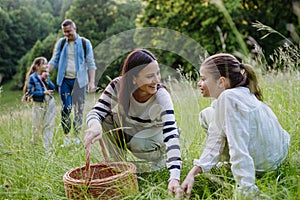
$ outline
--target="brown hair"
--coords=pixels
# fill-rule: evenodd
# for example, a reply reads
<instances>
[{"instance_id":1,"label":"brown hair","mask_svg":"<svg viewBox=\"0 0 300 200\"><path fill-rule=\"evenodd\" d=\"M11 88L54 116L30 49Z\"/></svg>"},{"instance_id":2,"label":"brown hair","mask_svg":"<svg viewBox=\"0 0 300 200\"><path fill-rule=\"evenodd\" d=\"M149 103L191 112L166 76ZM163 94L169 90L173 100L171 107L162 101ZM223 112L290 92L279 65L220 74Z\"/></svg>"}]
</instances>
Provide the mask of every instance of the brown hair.
<instances>
[{"instance_id":1,"label":"brown hair","mask_svg":"<svg viewBox=\"0 0 300 200\"><path fill-rule=\"evenodd\" d=\"M224 77L229 79L230 83L230 88L234 88L240 86L249 88L250 92L254 94L257 98L262 101L263 99L262 93L260 87L258 86L258 82L256 74L253 67L251 65L245 64L240 63L237 58L230 54L224 53L220 53L209 57L203 62L201 66L207 68L208 72L214 75L215 79L219 79L220 77Z\"/></svg>"},{"instance_id":2,"label":"brown hair","mask_svg":"<svg viewBox=\"0 0 300 200\"><path fill-rule=\"evenodd\" d=\"M76 28L76 26L74 22L70 19L66 19L62 22L61 27L71 26L72 28Z\"/></svg>"},{"instance_id":3,"label":"brown hair","mask_svg":"<svg viewBox=\"0 0 300 200\"><path fill-rule=\"evenodd\" d=\"M38 57L36 58L35 58L32 64L28 70L25 77L25 80L23 88L23 93L24 95L27 91L28 86L28 82L30 75L37 71L37 67L40 66L47 64L47 59L44 57Z\"/></svg>"},{"instance_id":4,"label":"brown hair","mask_svg":"<svg viewBox=\"0 0 300 200\"><path fill-rule=\"evenodd\" d=\"M121 108L121 112L122 110L126 116L128 112L130 98L136 87L136 86L133 82L133 78L144 68L150 63L157 59L149 50L143 49L136 49L127 55L122 67L120 86L119 104Z\"/></svg>"}]
</instances>

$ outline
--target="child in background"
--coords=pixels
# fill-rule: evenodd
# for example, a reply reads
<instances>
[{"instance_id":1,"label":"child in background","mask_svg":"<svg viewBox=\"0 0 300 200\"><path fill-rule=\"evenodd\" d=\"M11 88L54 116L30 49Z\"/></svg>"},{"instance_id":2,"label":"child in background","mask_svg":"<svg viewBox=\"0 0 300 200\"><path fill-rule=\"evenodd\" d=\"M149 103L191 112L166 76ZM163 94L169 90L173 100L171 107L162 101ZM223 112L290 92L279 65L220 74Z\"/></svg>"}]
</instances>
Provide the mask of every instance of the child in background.
<instances>
[{"instance_id":1,"label":"child in background","mask_svg":"<svg viewBox=\"0 0 300 200\"><path fill-rule=\"evenodd\" d=\"M29 94L28 95L29 79L30 75L34 73L35 71L36 73L36 66L43 64L45 61L44 57L38 57L40 58L36 58L34 62L30 67L26 74L24 83L23 90L22 102L31 102L32 99L31 98Z\"/></svg>"},{"instance_id":2,"label":"child in background","mask_svg":"<svg viewBox=\"0 0 300 200\"><path fill-rule=\"evenodd\" d=\"M46 151L46 155L50 155L52 148L52 141L54 129L55 115L56 115L55 102L53 94L55 87L53 83L49 77L49 71L47 65L47 59L43 57L39 57L34 60L33 65L35 69L34 73L30 75L28 85L28 91L27 89L28 94L32 96L33 100L32 113L32 128L33 132L31 140L32 144L36 144L37 140L39 139L40 135L43 135L44 146Z\"/></svg>"},{"instance_id":3,"label":"child in background","mask_svg":"<svg viewBox=\"0 0 300 200\"><path fill-rule=\"evenodd\" d=\"M194 177L198 174L209 172L220 160L223 156L229 158L233 175L237 185L236 199L252 199L257 197L258 188L255 183L255 175L263 173L267 171L277 169L285 159L288 153L290 138L289 134L282 128L273 112L266 104L262 102L262 96L254 69L249 65L240 63L235 57L229 54L220 53L209 57L202 64L200 70L201 79L199 85L203 97L212 97L216 99L212 102L212 106L204 110L200 114L200 122L202 127L206 128L207 132L207 139L205 148L202 153L200 159L194 159L194 166L190 171L181 186L185 192L187 197L189 197L194 184Z\"/></svg>"}]
</instances>

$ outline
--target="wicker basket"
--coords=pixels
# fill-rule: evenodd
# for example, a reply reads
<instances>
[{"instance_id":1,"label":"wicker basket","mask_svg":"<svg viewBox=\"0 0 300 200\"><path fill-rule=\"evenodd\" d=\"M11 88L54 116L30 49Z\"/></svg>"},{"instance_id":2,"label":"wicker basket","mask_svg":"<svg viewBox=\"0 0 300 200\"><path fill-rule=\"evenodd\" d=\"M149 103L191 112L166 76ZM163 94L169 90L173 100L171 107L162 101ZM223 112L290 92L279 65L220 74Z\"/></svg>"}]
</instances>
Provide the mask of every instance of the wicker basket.
<instances>
[{"instance_id":1,"label":"wicker basket","mask_svg":"<svg viewBox=\"0 0 300 200\"><path fill-rule=\"evenodd\" d=\"M90 150L87 150L86 165L69 170L63 177L66 195L67 198L78 199L94 198L97 199L119 199L123 197L137 193L138 189L138 184L136 176L136 167L133 163L125 162L108 162L108 158L102 140L100 140L101 149L105 159L103 163L94 164L90 165Z\"/></svg>"}]
</instances>

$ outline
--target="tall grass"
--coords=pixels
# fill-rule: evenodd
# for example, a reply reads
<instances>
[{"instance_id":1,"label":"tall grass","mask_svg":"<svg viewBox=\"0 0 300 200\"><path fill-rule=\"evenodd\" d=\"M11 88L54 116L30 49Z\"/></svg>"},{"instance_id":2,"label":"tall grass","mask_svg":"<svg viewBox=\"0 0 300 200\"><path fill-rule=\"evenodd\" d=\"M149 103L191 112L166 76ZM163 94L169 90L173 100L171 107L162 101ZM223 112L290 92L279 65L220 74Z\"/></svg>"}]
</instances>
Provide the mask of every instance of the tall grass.
<instances>
[{"instance_id":1,"label":"tall grass","mask_svg":"<svg viewBox=\"0 0 300 200\"><path fill-rule=\"evenodd\" d=\"M47 157L41 143L34 147L30 145L31 131L31 105L21 103L21 91L9 91L9 85L0 86L0 159L0 199L66 199L62 177L68 170L85 164L85 150L82 144L68 147L61 147L63 140L63 133L60 123L60 100L56 95L57 107L57 113L53 143L55 150L53 155ZM280 123L291 134L291 144L287 160L278 170L266 173L263 177L255 179L260 191L259 199L276 200L289 199L293 200L300 199L300 104L300 90L299 53L299 47L295 45L290 48L280 49L273 54L271 58L276 65L272 66L273 69L285 69L281 72L271 71L262 58L263 54L257 55L262 57L257 60L245 58L246 62L252 64L258 63L259 67L266 65L265 69L259 68L262 73L261 82L264 93L264 101L270 106L277 116ZM195 83L186 78L181 80L168 82L175 108L177 123L181 130L180 140L183 164L181 175L182 181L192 167L194 159L199 157L205 143L206 135L200 127L198 120L198 113L204 108L210 105L211 100L200 97L199 90L195 88ZM191 199L233 199L233 194L235 183L229 169L223 168L196 177ZM134 196L129 196L124 199L172 199L167 192L169 174L168 169L157 172L138 174L139 193ZM217 0L214 1L224 14L240 44L243 54L248 54L245 45L224 6ZM91 163L101 162L103 160L99 146L93 145L91 156ZM99 94L88 94L85 108L85 113L93 106L97 99ZM253 25L260 30L265 30L271 33L280 35L279 32L258 22ZM287 40L289 45L292 41Z\"/></svg>"},{"instance_id":2,"label":"tall grass","mask_svg":"<svg viewBox=\"0 0 300 200\"><path fill-rule=\"evenodd\" d=\"M57 97L57 113L54 141L55 150L53 155L46 156L41 143L33 148L30 144L31 130L31 105L20 103L20 97L4 89L2 96L10 96L11 102L6 102L4 108L1 104L0 129L0 154L1 158L0 169L0 199L65 199L65 192L62 177L68 170L85 164L85 150L82 145L76 145L66 148L61 147L63 139L63 132L60 124L59 101ZM282 125L291 135L291 145L287 161L278 170L270 172L255 181L261 190L260 199L299 199L300 147L299 129L300 117L299 103L300 97L300 71L294 71L266 73L262 78L262 84L266 103L273 109ZM181 143L183 164L182 174L182 181L191 168L193 159L198 158L204 146L206 135L201 129L198 120L198 112L210 104L211 100L200 97L199 90L194 87L195 83L184 79L168 83L174 103L177 122L182 131L180 139ZM197 176L191 199L233 199L233 191L235 184L230 170L215 170L208 174ZM167 169L158 172L138 174L139 188L140 192L134 196L130 196L125 199L172 199L167 193L167 182L169 174ZM103 160L99 146L96 143L93 147L91 162L95 163ZM90 94L87 99L86 112L92 107L99 94Z\"/></svg>"}]
</instances>

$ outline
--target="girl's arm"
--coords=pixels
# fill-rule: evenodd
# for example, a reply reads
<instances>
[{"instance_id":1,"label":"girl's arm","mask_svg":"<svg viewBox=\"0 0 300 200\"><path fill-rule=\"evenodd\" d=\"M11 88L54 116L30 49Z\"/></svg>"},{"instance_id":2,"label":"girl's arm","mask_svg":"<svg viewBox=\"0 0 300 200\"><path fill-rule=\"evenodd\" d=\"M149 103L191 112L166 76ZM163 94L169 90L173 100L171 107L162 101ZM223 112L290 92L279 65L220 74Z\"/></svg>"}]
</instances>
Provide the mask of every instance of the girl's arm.
<instances>
[{"instance_id":1,"label":"girl's arm","mask_svg":"<svg viewBox=\"0 0 300 200\"><path fill-rule=\"evenodd\" d=\"M183 182L181 186L186 198L189 198L193 187L194 185L194 177L197 175L202 173L202 171L201 167L195 166L190 170L190 171Z\"/></svg>"},{"instance_id":2,"label":"girl's arm","mask_svg":"<svg viewBox=\"0 0 300 200\"><path fill-rule=\"evenodd\" d=\"M47 80L48 78L48 89L51 90L55 90L55 85L54 84L48 76Z\"/></svg>"},{"instance_id":3,"label":"girl's arm","mask_svg":"<svg viewBox=\"0 0 300 200\"><path fill-rule=\"evenodd\" d=\"M208 172L219 162L220 156L224 150L224 149L226 142L226 138L223 132L217 127L215 122L213 122L209 125L208 129L205 147L202 153L201 154L200 159L195 159L194 161L194 165L200 167L203 174L204 173Z\"/></svg>"},{"instance_id":4,"label":"girl's arm","mask_svg":"<svg viewBox=\"0 0 300 200\"><path fill-rule=\"evenodd\" d=\"M206 145L201 155L200 159L195 159L194 161L194 165L193 167L188 174L182 184L182 188L187 198L189 198L191 193L191 191L194 185L194 177L199 174L203 173L208 172L218 163L220 156L224 149L226 141L226 139L222 133L221 135L221 131L216 127L215 122L211 122L208 128L207 138L206 141Z\"/></svg>"}]
</instances>

